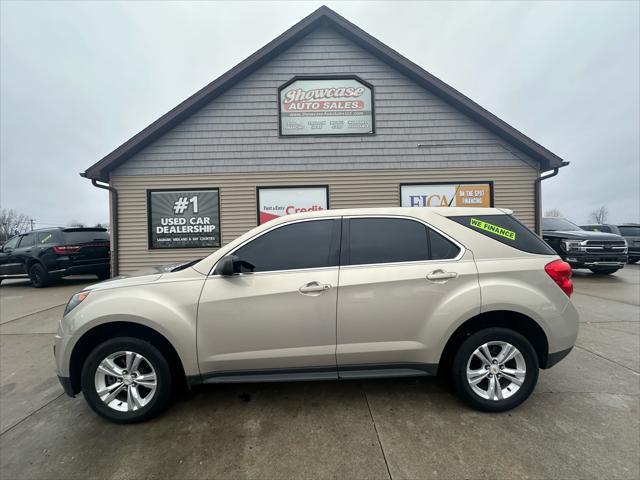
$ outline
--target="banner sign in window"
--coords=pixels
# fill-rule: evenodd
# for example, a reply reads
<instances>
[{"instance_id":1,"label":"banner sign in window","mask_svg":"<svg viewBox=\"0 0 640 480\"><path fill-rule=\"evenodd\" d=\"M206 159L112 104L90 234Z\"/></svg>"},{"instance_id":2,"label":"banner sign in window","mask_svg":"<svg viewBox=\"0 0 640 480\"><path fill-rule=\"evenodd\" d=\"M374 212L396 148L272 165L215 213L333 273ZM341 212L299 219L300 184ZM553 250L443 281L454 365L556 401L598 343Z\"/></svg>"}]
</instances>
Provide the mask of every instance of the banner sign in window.
<instances>
[{"instance_id":1,"label":"banner sign in window","mask_svg":"<svg viewBox=\"0 0 640 480\"><path fill-rule=\"evenodd\" d=\"M258 187L257 193L258 199L258 224L262 224L270 220L294 213L325 210L329 208L328 195L328 186L314 186L312 187Z\"/></svg>"},{"instance_id":2,"label":"banner sign in window","mask_svg":"<svg viewBox=\"0 0 640 480\"><path fill-rule=\"evenodd\" d=\"M492 182L483 182L481 183L437 184L409 184L401 185L401 206L406 207L440 207L444 206L461 207L490 207L493 205L492 194Z\"/></svg>"},{"instance_id":3,"label":"banner sign in window","mask_svg":"<svg viewBox=\"0 0 640 480\"><path fill-rule=\"evenodd\" d=\"M195 189L193 190L164 190L148 191L147 203L148 207L149 248L155 249L174 248L205 248L220 247L220 230L219 197L218 189Z\"/></svg>"},{"instance_id":4,"label":"banner sign in window","mask_svg":"<svg viewBox=\"0 0 640 480\"><path fill-rule=\"evenodd\" d=\"M352 134L370 134L374 132L374 112L372 87L355 77L349 78L326 78L295 79L279 89L280 134L285 136L292 135L329 135Z\"/></svg>"},{"instance_id":5,"label":"banner sign in window","mask_svg":"<svg viewBox=\"0 0 640 480\"><path fill-rule=\"evenodd\" d=\"M516 240L516 232L475 218L470 218L470 224L471 226L506 238L512 240Z\"/></svg>"}]
</instances>

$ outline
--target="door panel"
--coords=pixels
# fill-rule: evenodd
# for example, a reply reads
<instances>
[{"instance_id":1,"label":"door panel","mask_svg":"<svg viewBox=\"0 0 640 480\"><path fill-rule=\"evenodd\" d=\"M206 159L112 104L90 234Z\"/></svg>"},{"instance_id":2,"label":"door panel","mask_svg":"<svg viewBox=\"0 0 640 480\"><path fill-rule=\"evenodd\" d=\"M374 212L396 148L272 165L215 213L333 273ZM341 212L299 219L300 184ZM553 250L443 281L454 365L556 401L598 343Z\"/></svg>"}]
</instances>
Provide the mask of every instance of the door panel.
<instances>
[{"instance_id":1,"label":"door panel","mask_svg":"<svg viewBox=\"0 0 640 480\"><path fill-rule=\"evenodd\" d=\"M201 372L205 378L224 372L275 369L295 369L326 372L324 378L337 378L335 357L336 339L336 312L338 267L317 269L242 274L228 277L216 276L209 277L205 283L200 300L198 315L198 353Z\"/></svg>"},{"instance_id":2,"label":"door panel","mask_svg":"<svg viewBox=\"0 0 640 480\"><path fill-rule=\"evenodd\" d=\"M424 370L429 365L438 364L443 334L455 320L471 313L480 313L480 295L477 270L470 251L457 261L431 261L389 265L346 266L341 268L340 275L338 308L337 313L338 329L337 361L341 377L351 365L374 364L388 364L403 368L414 363L417 370Z\"/></svg>"}]
</instances>

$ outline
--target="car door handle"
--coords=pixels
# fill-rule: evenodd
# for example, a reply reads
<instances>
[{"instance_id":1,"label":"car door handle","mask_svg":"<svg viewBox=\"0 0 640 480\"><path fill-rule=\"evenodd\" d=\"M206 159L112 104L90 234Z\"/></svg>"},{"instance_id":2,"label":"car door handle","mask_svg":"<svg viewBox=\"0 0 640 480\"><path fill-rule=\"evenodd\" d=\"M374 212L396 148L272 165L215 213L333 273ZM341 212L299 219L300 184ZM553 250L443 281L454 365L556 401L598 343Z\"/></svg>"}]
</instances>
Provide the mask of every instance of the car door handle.
<instances>
[{"instance_id":1,"label":"car door handle","mask_svg":"<svg viewBox=\"0 0 640 480\"><path fill-rule=\"evenodd\" d=\"M303 294L307 294L320 293L325 291L331 288L331 284L323 284L316 281L307 283L299 288L299 292Z\"/></svg>"},{"instance_id":2,"label":"car door handle","mask_svg":"<svg viewBox=\"0 0 640 480\"><path fill-rule=\"evenodd\" d=\"M426 278L431 281L446 281L450 279L457 278L458 274L457 272L448 272L441 269L437 269L427 274Z\"/></svg>"}]
</instances>

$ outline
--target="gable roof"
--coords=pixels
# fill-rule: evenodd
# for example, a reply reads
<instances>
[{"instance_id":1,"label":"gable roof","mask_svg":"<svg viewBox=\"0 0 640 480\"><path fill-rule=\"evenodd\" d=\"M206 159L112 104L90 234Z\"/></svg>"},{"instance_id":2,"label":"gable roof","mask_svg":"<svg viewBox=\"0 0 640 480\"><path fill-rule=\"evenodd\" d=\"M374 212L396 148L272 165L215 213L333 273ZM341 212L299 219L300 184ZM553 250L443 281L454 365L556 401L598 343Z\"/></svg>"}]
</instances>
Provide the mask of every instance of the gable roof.
<instances>
[{"instance_id":1,"label":"gable roof","mask_svg":"<svg viewBox=\"0 0 640 480\"><path fill-rule=\"evenodd\" d=\"M405 75L446 102L476 121L504 140L540 163L542 171L561 167L568 164L559 157L497 117L464 95L367 33L326 6L322 6L240 63L188 98L83 172L80 176L101 181L108 182L110 172L126 161L132 156L256 70L284 51L318 27L326 26L334 29L370 53Z\"/></svg>"}]
</instances>

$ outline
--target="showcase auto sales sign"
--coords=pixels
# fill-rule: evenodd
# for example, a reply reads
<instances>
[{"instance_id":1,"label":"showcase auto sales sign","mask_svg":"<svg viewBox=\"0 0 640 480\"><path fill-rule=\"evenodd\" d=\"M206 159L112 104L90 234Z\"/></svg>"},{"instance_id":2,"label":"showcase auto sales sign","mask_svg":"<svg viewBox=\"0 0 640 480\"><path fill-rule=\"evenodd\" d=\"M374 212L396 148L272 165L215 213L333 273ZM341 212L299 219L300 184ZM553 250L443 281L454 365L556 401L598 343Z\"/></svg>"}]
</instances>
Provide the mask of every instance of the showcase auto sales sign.
<instances>
[{"instance_id":1,"label":"showcase auto sales sign","mask_svg":"<svg viewBox=\"0 0 640 480\"><path fill-rule=\"evenodd\" d=\"M298 187L294 188L258 188L258 220L260 224L279 217L295 213L326 210L328 208L327 193L327 187Z\"/></svg>"},{"instance_id":2,"label":"showcase auto sales sign","mask_svg":"<svg viewBox=\"0 0 640 480\"><path fill-rule=\"evenodd\" d=\"M364 134L373 133L373 105L371 88L354 78L330 78L328 79L299 79L287 85L280 89L280 118L282 135Z\"/></svg>"}]
</instances>

